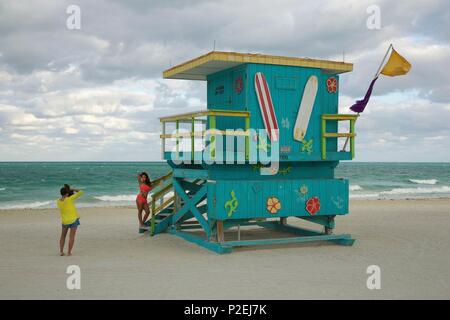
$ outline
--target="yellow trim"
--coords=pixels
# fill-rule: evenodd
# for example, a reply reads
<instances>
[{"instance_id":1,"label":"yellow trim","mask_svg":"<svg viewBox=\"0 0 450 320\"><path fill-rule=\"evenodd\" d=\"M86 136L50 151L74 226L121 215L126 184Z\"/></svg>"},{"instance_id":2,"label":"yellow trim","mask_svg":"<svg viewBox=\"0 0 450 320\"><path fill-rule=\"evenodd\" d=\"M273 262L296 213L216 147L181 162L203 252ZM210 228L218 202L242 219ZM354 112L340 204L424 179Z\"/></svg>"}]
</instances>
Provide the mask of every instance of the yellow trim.
<instances>
[{"instance_id":1,"label":"yellow trim","mask_svg":"<svg viewBox=\"0 0 450 320\"><path fill-rule=\"evenodd\" d=\"M277 56L258 54L248 54L233 52L228 52L213 51L168 69L163 72L163 78L173 78L184 79L180 75L184 73L188 75L188 71L212 61L234 62L238 64L245 63L270 64L277 65L294 66L316 68L334 71L332 72L340 73L352 71L353 67L353 63L348 63L335 61L303 58ZM196 74L195 78L205 80L208 73L203 74ZM186 77L186 79L193 79L194 77ZM222 70L227 68L226 66ZM178 75L180 77L174 77Z\"/></svg>"},{"instance_id":2,"label":"yellow trim","mask_svg":"<svg viewBox=\"0 0 450 320\"><path fill-rule=\"evenodd\" d=\"M323 137L329 138L338 137L355 137L356 135L356 133L327 133L323 134Z\"/></svg>"},{"instance_id":3,"label":"yellow trim","mask_svg":"<svg viewBox=\"0 0 450 320\"><path fill-rule=\"evenodd\" d=\"M326 160L326 153L327 155L326 144L327 138L335 138L346 137L347 139L344 145L344 150L348 140L350 139L350 149L351 159L353 159L355 155L355 139L356 135L355 130L355 122L359 115L360 114L321 114L321 148L322 160ZM338 133L326 132L326 126L327 120L334 121L350 121L350 127L348 133Z\"/></svg>"},{"instance_id":4,"label":"yellow trim","mask_svg":"<svg viewBox=\"0 0 450 320\"><path fill-rule=\"evenodd\" d=\"M211 141L214 143L215 135L240 136L246 136L245 143L246 157L249 143L248 135L250 137L249 126L249 122L250 112L248 111L220 110L216 109L211 109L207 110L199 111L164 117L161 117L160 120L164 125L168 122L174 122L178 123L183 120L189 120L192 124L190 132L180 133L178 125L177 126L177 133L173 134L166 134L164 130L160 136L162 140L162 144L163 156L165 151L165 139L170 138L174 138L187 137L191 138L191 148L192 158L194 157L195 139L197 137L203 137L207 133L212 136ZM215 120L216 116L237 117L241 117L245 118L245 131L241 130L237 131L219 130L215 128ZM196 117L201 117L206 115L210 121L211 128L206 131L199 131L195 132L194 122L197 120ZM177 139L177 155L178 153L178 141Z\"/></svg>"},{"instance_id":5,"label":"yellow trim","mask_svg":"<svg viewBox=\"0 0 450 320\"><path fill-rule=\"evenodd\" d=\"M250 136L250 133L245 131L235 131L231 130L229 131L223 130L211 129L207 131L198 131L193 133L189 132L184 133L168 134L162 134L161 133L160 138L164 139L169 138L192 137L203 137L207 133L211 135L215 135L234 136Z\"/></svg>"},{"instance_id":6,"label":"yellow trim","mask_svg":"<svg viewBox=\"0 0 450 320\"><path fill-rule=\"evenodd\" d=\"M250 114L250 112L246 111L219 110L215 109L213 110L206 110L187 113L186 113L175 115L164 117L160 117L160 122L171 122L179 120L185 120L199 117L204 116L227 116L244 117L248 117Z\"/></svg>"},{"instance_id":7,"label":"yellow trim","mask_svg":"<svg viewBox=\"0 0 450 320\"><path fill-rule=\"evenodd\" d=\"M169 184L157 192L151 195L153 200L157 200L157 199L161 198L161 194L163 196L169 192L172 188L172 183Z\"/></svg>"},{"instance_id":8,"label":"yellow trim","mask_svg":"<svg viewBox=\"0 0 450 320\"><path fill-rule=\"evenodd\" d=\"M152 188L154 188L158 186L165 181L171 178L173 173L172 171L167 174L163 176L152 181L151 180L151 184Z\"/></svg>"},{"instance_id":9,"label":"yellow trim","mask_svg":"<svg viewBox=\"0 0 450 320\"><path fill-rule=\"evenodd\" d=\"M175 197L173 196L171 197L161 204L160 206L156 207L155 208L156 215L157 214L161 213L159 212L161 211L167 207L174 201Z\"/></svg>"},{"instance_id":10,"label":"yellow trim","mask_svg":"<svg viewBox=\"0 0 450 320\"><path fill-rule=\"evenodd\" d=\"M329 120L354 120L360 116L357 114L323 114L322 117L322 119Z\"/></svg>"}]
</instances>

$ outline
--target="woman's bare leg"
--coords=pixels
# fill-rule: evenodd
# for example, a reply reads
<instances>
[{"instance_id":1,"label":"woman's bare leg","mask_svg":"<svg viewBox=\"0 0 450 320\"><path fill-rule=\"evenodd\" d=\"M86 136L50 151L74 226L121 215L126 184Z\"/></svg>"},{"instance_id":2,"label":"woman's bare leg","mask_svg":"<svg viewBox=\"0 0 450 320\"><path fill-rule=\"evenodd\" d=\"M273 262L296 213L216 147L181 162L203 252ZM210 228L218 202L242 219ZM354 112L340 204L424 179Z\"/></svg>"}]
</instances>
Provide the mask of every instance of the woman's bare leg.
<instances>
[{"instance_id":1,"label":"woman's bare leg","mask_svg":"<svg viewBox=\"0 0 450 320\"><path fill-rule=\"evenodd\" d=\"M148 205L146 202L143 206L143 208L145 211L145 216L144 214L143 222L147 221L148 218L150 214L150 210Z\"/></svg>"},{"instance_id":2,"label":"woman's bare leg","mask_svg":"<svg viewBox=\"0 0 450 320\"><path fill-rule=\"evenodd\" d=\"M138 218L140 227L143 227L144 225L144 223L142 217L143 207L142 203L140 203L137 199L136 201L138 212Z\"/></svg>"},{"instance_id":3,"label":"woman's bare leg","mask_svg":"<svg viewBox=\"0 0 450 320\"><path fill-rule=\"evenodd\" d=\"M77 231L77 227L72 227L74 228L70 228L69 241L68 257L69 256L71 256L74 243L75 239L76 231Z\"/></svg>"},{"instance_id":4,"label":"woman's bare leg","mask_svg":"<svg viewBox=\"0 0 450 320\"><path fill-rule=\"evenodd\" d=\"M63 256L64 254L64 248L66 236L69 228L65 227L62 227L60 239L60 255Z\"/></svg>"}]
</instances>

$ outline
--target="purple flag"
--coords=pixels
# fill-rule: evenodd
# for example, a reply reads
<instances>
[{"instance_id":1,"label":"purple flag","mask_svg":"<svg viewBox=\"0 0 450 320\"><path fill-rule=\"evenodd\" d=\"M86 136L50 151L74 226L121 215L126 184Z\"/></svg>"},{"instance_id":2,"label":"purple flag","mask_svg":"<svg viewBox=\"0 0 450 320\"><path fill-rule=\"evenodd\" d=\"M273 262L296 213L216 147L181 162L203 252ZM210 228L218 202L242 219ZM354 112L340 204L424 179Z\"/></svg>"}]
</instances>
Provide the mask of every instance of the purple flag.
<instances>
[{"instance_id":1,"label":"purple flag","mask_svg":"<svg viewBox=\"0 0 450 320\"><path fill-rule=\"evenodd\" d=\"M361 100L357 100L355 104L350 107L350 109L354 112L358 113L362 113L364 110L370 98L372 91L374 85L378 77L377 77L372 80L368 89L365 95L365 97Z\"/></svg>"}]
</instances>

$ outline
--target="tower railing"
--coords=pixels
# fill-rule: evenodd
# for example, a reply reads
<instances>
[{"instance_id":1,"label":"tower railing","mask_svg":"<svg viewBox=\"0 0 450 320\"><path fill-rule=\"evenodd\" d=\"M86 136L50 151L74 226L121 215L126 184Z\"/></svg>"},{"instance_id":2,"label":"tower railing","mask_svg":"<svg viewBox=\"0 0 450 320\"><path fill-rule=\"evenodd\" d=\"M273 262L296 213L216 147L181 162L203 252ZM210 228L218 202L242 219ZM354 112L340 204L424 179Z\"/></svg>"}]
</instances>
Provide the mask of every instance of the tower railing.
<instances>
[{"instance_id":1,"label":"tower railing","mask_svg":"<svg viewBox=\"0 0 450 320\"><path fill-rule=\"evenodd\" d=\"M350 158L349 160L353 159L355 154L355 139L356 135L355 130L355 122L359 115L349 114L323 114L321 117L321 150L322 160L327 160L327 138L338 138L345 137L346 139L342 152L333 152L332 156L328 157L328 160L344 160L346 159L338 156L336 156L340 153L346 153L345 150L348 141L350 140ZM349 132L344 133L336 132L327 132L326 125L328 121L349 121L350 123L349 128Z\"/></svg>"},{"instance_id":2,"label":"tower railing","mask_svg":"<svg viewBox=\"0 0 450 320\"><path fill-rule=\"evenodd\" d=\"M173 184L169 182L169 184L157 192L152 194L150 203L151 207L151 234L153 235L155 231L156 221L156 216L160 213L165 209L174 203L175 199L175 195L173 193ZM173 194L166 198L164 197L169 194ZM159 202L159 204L156 203Z\"/></svg>"},{"instance_id":3,"label":"tower railing","mask_svg":"<svg viewBox=\"0 0 450 320\"><path fill-rule=\"evenodd\" d=\"M162 140L162 158L164 159L166 148L166 139L176 139L175 146L177 156L180 152L179 148L180 138L190 138L191 142L191 160L194 160L195 146L195 138L202 138L207 134L211 135L211 139L210 139L212 156L214 157L215 147L215 135L232 136L245 136L245 157L248 158L249 150L249 139L250 119L250 112L248 111L220 110L216 109L210 109L206 110L180 114L159 118L162 125L162 134L159 136ZM244 118L245 122L244 127L244 131L237 131L221 130L217 129L217 117L237 117ZM175 133L166 133L166 125L169 123L175 123ZM195 128L196 123L206 124L210 127L206 130L196 131ZM189 132L180 132L180 124L186 123L191 125Z\"/></svg>"}]
</instances>

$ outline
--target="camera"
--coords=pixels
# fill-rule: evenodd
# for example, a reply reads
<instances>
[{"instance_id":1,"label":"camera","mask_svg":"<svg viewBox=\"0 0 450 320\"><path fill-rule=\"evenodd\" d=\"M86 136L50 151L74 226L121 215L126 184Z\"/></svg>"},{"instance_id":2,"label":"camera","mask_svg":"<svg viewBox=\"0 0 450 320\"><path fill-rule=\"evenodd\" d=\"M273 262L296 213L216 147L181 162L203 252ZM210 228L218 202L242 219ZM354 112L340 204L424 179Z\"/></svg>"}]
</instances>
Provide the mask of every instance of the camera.
<instances>
[{"instance_id":1,"label":"camera","mask_svg":"<svg viewBox=\"0 0 450 320\"><path fill-rule=\"evenodd\" d=\"M68 189L68 196L72 196L74 193L73 189L72 191L69 185L68 184L64 184L64 189L65 187L67 191Z\"/></svg>"}]
</instances>

